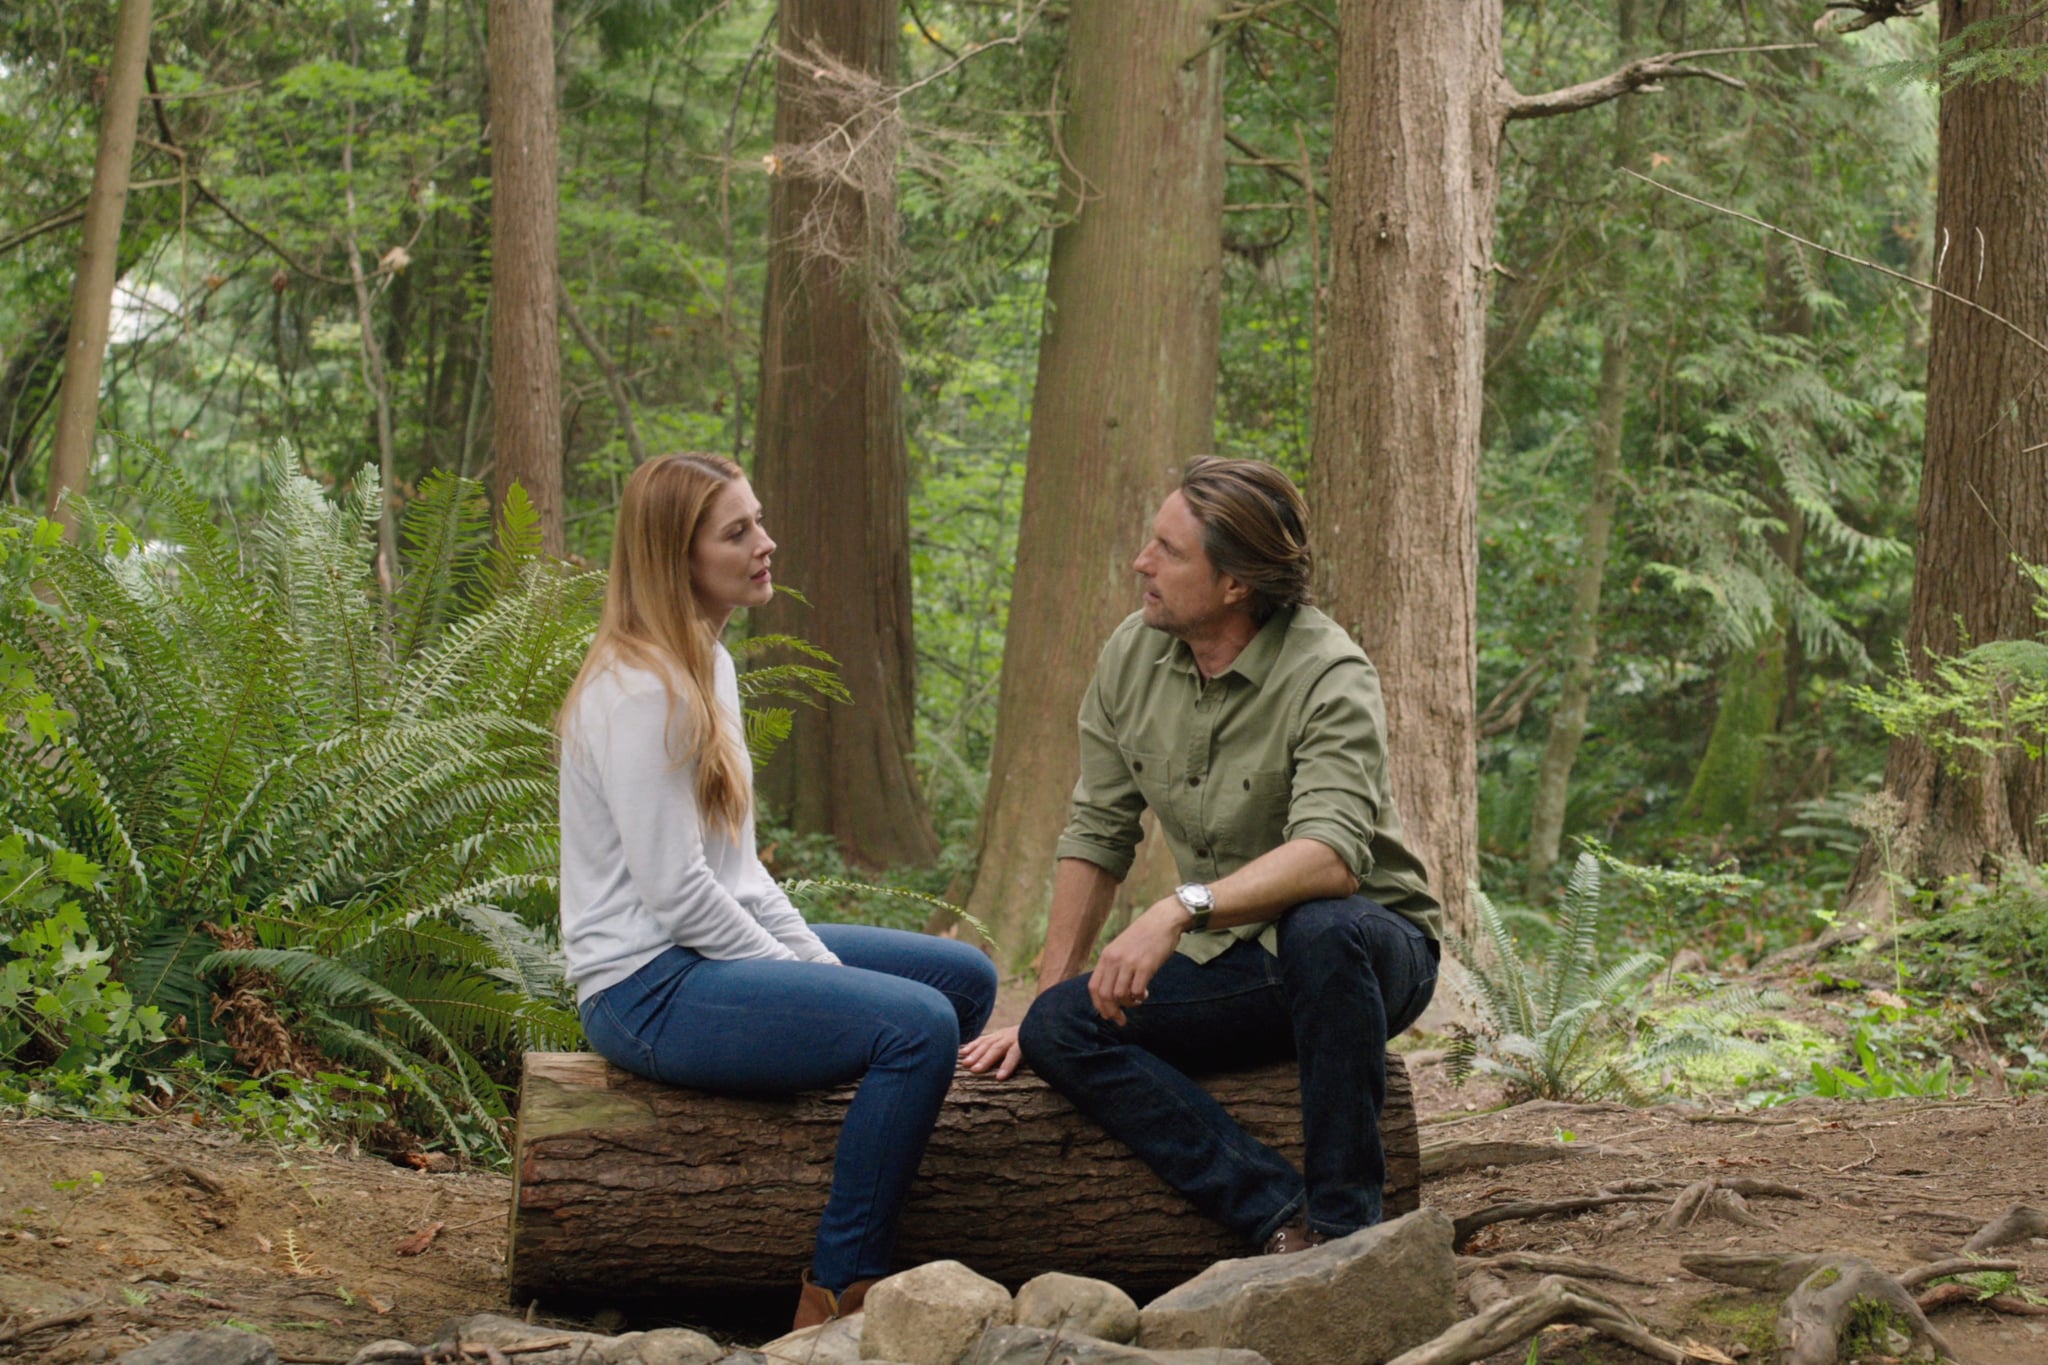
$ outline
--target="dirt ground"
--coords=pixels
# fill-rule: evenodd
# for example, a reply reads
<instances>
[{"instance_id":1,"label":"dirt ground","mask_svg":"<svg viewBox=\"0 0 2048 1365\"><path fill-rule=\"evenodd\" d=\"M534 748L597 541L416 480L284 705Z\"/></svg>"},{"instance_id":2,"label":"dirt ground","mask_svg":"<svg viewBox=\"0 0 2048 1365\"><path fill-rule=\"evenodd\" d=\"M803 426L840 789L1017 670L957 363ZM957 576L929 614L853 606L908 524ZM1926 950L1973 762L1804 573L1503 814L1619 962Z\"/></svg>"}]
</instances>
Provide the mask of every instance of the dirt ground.
<instances>
[{"instance_id":1,"label":"dirt ground","mask_svg":"<svg viewBox=\"0 0 2048 1365\"><path fill-rule=\"evenodd\" d=\"M291 1362L341 1362L373 1338L431 1339L450 1316L507 1309L503 1262L510 1182L500 1174L422 1174L371 1158L265 1148L178 1121L117 1126L17 1120L0 1124L0 1360L67 1362L105 1360L165 1332L229 1323L265 1332ZM1427 1181L1426 1200L1456 1216L1502 1201L1588 1195L1609 1181L1743 1176L1795 1185L1813 1198L1752 1197L1761 1228L1705 1219L1674 1233L1657 1228L1664 1203L1617 1204L1567 1218L1497 1224L1480 1232L1469 1250L1478 1256L1517 1251L1574 1256L1620 1269L1647 1283L1597 1282L1669 1341L1697 1340L1744 1361L1769 1362L1776 1298L1722 1287L1683 1272L1678 1257L1692 1251L1849 1251L1894 1271L1955 1251L1970 1233L2016 1202L2048 1206L2048 1099L1851 1104L1805 1101L1763 1112L1534 1104L1488 1113L1486 1092L1450 1087L1437 1063L1415 1067L1425 1144L1556 1140L1569 1132L1568 1154L1541 1163L1470 1168ZM1966 1365L2048 1365L2048 1317L2018 1317L1970 1307L1943 1309L1934 1319ZM1544 1335L1542 1360L1617 1362L1644 1358L1575 1328ZM2048 1240L2000 1252L2023 1261L2025 1285L2048 1290ZM696 1323L724 1340L755 1341L761 1335L736 1324ZM424 1251L403 1256L399 1244L435 1223L443 1226ZM69 1312L77 1318L9 1340L24 1323ZM1533 1272L1505 1276L1517 1292L1535 1282ZM1522 1365L1526 1347L1494 1358Z\"/></svg>"}]
</instances>

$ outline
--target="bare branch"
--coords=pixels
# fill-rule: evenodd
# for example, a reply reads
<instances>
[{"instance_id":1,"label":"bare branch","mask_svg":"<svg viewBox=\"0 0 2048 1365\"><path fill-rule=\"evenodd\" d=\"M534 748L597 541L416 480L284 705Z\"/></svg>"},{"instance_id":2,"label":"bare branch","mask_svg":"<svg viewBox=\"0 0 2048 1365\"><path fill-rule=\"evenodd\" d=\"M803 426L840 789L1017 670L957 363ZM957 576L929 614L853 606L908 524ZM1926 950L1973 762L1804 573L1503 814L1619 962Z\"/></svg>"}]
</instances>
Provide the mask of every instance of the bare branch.
<instances>
[{"instance_id":1,"label":"bare branch","mask_svg":"<svg viewBox=\"0 0 2048 1365\"><path fill-rule=\"evenodd\" d=\"M1599 78L1539 95L1525 95L1511 91L1505 102L1505 117L1510 120L1542 118L1579 111L1652 86L1665 79L1688 78L1708 79L1736 89L1748 89L1744 81L1713 69L1685 64L1706 57L1816 48L1818 43L1804 42L1743 47L1702 49L1668 53L1639 58Z\"/></svg>"},{"instance_id":2,"label":"bare branch","mask_svg":"<svg viewBox=\"0 0 2048 1365\"><path fill-rule=\"evenodd\" d=\"M1915 18L1931 0L1835 0L1825 6L1823 15L1815 25L1816 31L1829 30L1839 33L1850 33L1898 18ZM1834 22L1836 12L1850 12L1856 16L1838 24Z\"/></svg>"},{"instance_id":3,"label":"bare branch","mask_svg":"<svg viewBox=\"0 0 2048 1365\"><path fill-rule=\"evenodd\" d=\"M648 455L634 418L631 399L619 367L583 318L564 280L557 274L558 297L563 316L600 371L617 416L632 459L636 466L646 462Z\"/></svg>"},{"instance_id":4,"label":"bare branch","mask_svg":"<svg viewBox=\"0 0 2048 1365\"><path fill-rule=\"evenodd\" d=\"M1697 197L1624 167L1624 173L1684 200L1765 229L1806 247L1843 261L1863 267L1937 294L1974 311L2006 328L2031 346L2048 355L2048 343L2032 335L2007 318L1973 301L1930 281L1924 281L1872 261L1830 248L1758 218Z\"/></svg>"}]
</instances>

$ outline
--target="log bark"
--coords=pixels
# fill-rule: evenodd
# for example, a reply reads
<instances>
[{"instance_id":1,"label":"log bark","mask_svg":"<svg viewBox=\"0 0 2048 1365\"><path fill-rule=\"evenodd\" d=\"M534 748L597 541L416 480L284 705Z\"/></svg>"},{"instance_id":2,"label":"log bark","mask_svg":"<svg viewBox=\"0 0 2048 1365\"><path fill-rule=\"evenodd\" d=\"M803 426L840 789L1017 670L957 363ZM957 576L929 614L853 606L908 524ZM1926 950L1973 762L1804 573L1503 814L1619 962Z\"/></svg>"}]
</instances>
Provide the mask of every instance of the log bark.
<instances>
[{"instance_id":1,"label":"log bark","mask_svg":"<svg viewBox=\"0 0 2048 1365\"><path fill-rule=\"evenodd\" d=\"M776 1098L736 1098L667 1087L623 1072L590 1053L529 1053L522 1079L508 1275L516 1300L698 1298L795 1284L810 1255L816 1223L828 1195L834 1144L854 1087ZM1199 1214L1129 1153L1028 1072L1004 1082L962 1073L954 1082L903 1215L898 1265L953 1258L1012 1286L1051 1269L1110 1280L1137 1296L1159 1291L1251 1249ZM1204 1080L1248 1131L1300 1163L1298 1078L1291 1063ZM1407 1073L1398 1056L1388 1056L1388 1106L1382 1122L1389 1172L1384 1206L1389 1219L1419 1206L1419 1145Z\"/></svg>"}]
</instances>

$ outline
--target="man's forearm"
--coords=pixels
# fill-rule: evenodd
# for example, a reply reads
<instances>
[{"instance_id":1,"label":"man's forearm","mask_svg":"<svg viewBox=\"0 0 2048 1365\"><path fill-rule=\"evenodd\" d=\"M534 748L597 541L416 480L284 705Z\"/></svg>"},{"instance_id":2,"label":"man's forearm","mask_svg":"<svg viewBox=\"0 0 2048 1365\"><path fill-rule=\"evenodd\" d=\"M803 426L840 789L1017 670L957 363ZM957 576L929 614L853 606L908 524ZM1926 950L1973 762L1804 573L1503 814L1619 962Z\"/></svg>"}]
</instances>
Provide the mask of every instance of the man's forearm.
<instances>
[{"instance_id":1,"label":"man's forearm","mask_svg":"<svg viewBox=\"0 0 2048 1365\"><path fill-rule=\"evenodd\" d=\"M1045 945L1041 957L1037 986L1040 992L1080 974L1086 968L1095 943L1111 909L1119 880L1097 865L1079 858L1062 858L1057 863Z\"/></svg>"},{"instance_id":2,"label":"man's forearm","mask_svg":"<svg viewBox=\"0 0 2048 1365\"><path fill-rule=\"evenodd\" d=\"M1304 838L1286 842L1209 886L1215 902L1210 924L1213 929L1270 921L1294 906L1313 900L1346 897L1356 892L1358 881L1343 861L1330 847L1316 840Z\"/></svg>"}]
</instances>

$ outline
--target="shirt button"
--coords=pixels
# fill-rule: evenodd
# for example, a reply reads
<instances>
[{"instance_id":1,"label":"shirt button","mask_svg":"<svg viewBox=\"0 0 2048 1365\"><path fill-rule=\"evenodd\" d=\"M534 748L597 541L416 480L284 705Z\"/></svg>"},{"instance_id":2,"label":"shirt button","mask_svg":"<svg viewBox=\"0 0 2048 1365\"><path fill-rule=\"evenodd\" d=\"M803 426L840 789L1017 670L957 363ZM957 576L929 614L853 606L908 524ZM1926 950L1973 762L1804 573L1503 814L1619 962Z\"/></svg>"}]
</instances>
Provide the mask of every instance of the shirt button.
<instances>
[{"instance_id":1,"label":"shirt button","mask_svg":"<svg viewBox=\"0 0 2048 1365\"><path fill-rule=\"evenodd\" d=\"M1188 785L1191 787L1198 787L1201 780L1199 776L1190 776L1188 779Z\"/></svg>"},{"instance_id":2,"label":"shirt button","mask_svg":"<svg viewBox=\"0 0 2048 1365\"><path fill-rule=\"evenodd\" d=\"M1198 858L1207 859L1209 856L1209 850L1205 848L1193 850Z\"/></svg>"},{"instance_id":3,"label":"shirt button","mask_svg":"<svg viewBox=\"0 0 2048 1365\"><path fill-rule=\"evenodd\" d=\"M1134 771L1142 772L1144 766L1142 761L1134 761L1132 766L1133 766Z\"/></svg>"}]
</instances>

